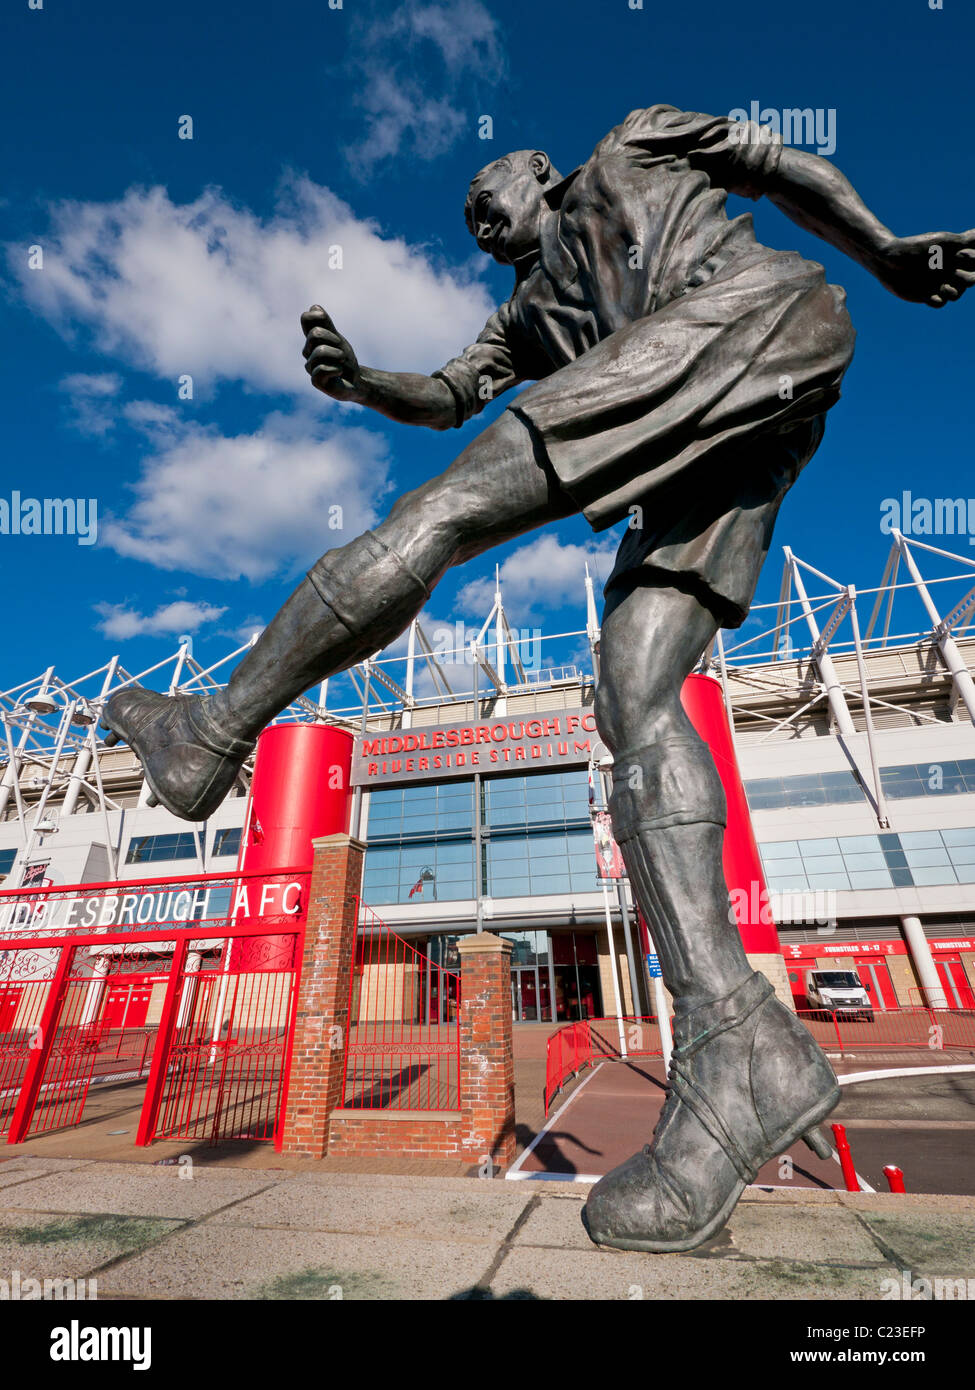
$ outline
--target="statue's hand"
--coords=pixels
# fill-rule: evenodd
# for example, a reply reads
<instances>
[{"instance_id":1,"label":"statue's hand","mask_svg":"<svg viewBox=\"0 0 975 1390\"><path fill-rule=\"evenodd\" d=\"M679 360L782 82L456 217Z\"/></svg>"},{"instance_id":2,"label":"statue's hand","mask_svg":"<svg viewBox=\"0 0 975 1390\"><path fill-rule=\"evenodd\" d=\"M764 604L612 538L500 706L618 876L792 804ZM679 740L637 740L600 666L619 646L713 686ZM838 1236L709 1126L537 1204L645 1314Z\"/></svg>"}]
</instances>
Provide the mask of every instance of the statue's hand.
<instances>
[{"instance_id":1,"label":"statue's hand","mask_svg":"<svg viewBox=\"0 0 975 1390\"><path fill-rule=\"evenodd\" d=\"M329 315L321 306L314 305L301 316L301 326L305 336L303 351L305 366L314 386L335 399L344 400L355 399L360 385L360 372L356 356L348 341L337 332Z\"/></svg>"},{"instance_id":2,"label":"statue's hand","mask_svg":"<svg viewBox=\"0 0 975 1390\"><path fill-rule=\"evenodd\" d=\"M896 295L906 300L940 308L950 300L956 300L975 283L975 230L958 234L941 232L906 238L893 238L878 254L872 268L880 281Z\"/></svg>"}]
</instances>

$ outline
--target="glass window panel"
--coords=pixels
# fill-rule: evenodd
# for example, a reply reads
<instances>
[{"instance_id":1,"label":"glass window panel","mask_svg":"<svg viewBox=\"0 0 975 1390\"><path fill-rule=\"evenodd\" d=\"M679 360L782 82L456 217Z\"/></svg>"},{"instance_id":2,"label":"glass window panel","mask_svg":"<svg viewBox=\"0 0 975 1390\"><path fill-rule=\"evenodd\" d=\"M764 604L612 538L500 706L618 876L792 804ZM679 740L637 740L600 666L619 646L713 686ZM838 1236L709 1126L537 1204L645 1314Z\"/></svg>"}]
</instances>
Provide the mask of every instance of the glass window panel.
<instances>
[{"instance_id":1,"label":"glass window panel","mask_svg":"<svg viewBox=\"0 0 975 1390\"><path fill-rule=\"evenodd\" d=\"M877 869L886 871L887 865L883 854L879 851L870 853L847 854L843 856L847 869L860 871Z\"/></svg>"},{"instance_id":2,"label":"glass window panel","mask_svg":"<svg viewBox=\"0 0 975 1390\"><path fill-rule=\"evenodd\" d=\"M922 886L927 885L948 884L957 882L956 873L950 865L946 867L912 867L911 871L915 884Z\"/></svg>"},{"instance_id":3,"label":"glass window panel","mask_svg":"<svg viewBox=\"0 0 975 1390\"><path fill-rule=\"evenodd\" d=\"M950 846L948 850L950 861L955 865L975 863L975 844L959 845Z\"/></svg>"},{"instance_id":4,"label":"glass window panel","mask_svg":"<svg viewBox=\"0 0 975 1390\"><path fill-rule=\"evenodd\" d=\"M437 844L435 853L438 862L456 862L470 860L473 854L473 841L454 842L447 841Z\"/></svg>"},{"instance_id":5,"label":"glass window panel","mask_svg":"<svg viewBox=\"0 0 975 1390\"><path fill-rule=\"evenodd\" d=\"M881 846L880 837L873 835L850 837L840 837L837 842L843 854L880 851Z\"/></svg>"},{"instance_id":6,"label":"glass window panel","mask_svg":"<svg viewBox=\"0 0 975 1390\"><path fill-rule=\"evenodd\" d=\"M950 863L946 849L917 849L906 851L907 865L913 869L922 867L945 866Z\"/></svg>"},{"instance_id":7,"label":"glass window panel","mask_svg":"<svg viewBox=\"0 0 975 1390\"><path fill-rule=\"evenodd\" d=\"M417 786L404 789L403 809L408 815L412 809L429 808L435 808L437 801L437 786Z\"/></svg>"},{"instance_id":8,"label":"glass window panel","mask_svg":"<svg viewBox=\"0 0 975 1390\"><path fill-rule=\"evenodd\" d=\"M851 868L849 874L850 885L854 889L878 889L892 887L892 882L890 873L887 869L871 871L866 870L858 871Z\"/></svg>"},{"instance_id":9,"label":"glass window panel","mask_svg":"<svg viewBox=\"0 0 975 1390\"><path fill-rule=\"evenodd\" d=\"M803 856L807 875L811 876L814 872L819 874L836 872L842 874L845 870L844 858L840 854L818 856L811 858L807 855Z\"/></svg>"},{"instance_id":10,"label":"glass window panel","mask_svg":"<svg viewBox=\"0 0 975 1390\"><path fill-rule=\"evenodd\" d=\"M777 793L771 792L757 792L750 788L745 791L750 808L755 811L779 808L785 804Z\"/></svg>"},{"instance_id":11,"label":"glass window panel","mask_svg":"<svg viewBox=\"0 0 975 1390\"><path fill-rule=\"evenodd\" d=\"M779 859L791 859L796 857L798 853L797 841L764 842L760 847L763 858L768 860Z\"/></svg>"},{"instance_id":12,"label":"glass window panel","mask_svg":"<svg viewBox=\"0 0 975 1390\"><path fill-rule=\"evenodd\" d=\"M789 891L804 890L809 888L805 874L793 873L789 874L769 873L768 878L768 886L771 891Z\"/></svg>"},{"instance_id":13,"label":"glass window panel","mask_svg":"<svg viewBox=\"0 0 975 1390\"><path fill-rule=\"evenodd\" d=\"M940 831L943 842L948 846L959 845L975 845L975 828L955 828Z\"/></svg>"},{"instance_id":14,"label":"glass window panel","mask_svg":"<svg viewBox=\"0 0 975 1390\"><path fill-rule=\"evenodd\" d=\"M224 856L237 855L239 851L242 832L242 827L220 829L216 831L213 844L213 856Z\"/></svg>"},{"instance_id":15,"label":"glass window panel","mask_svg":"<svg viewBox=\"0 0 975 1390\"><path fill-rule=\"evenodd\" d=\"M955 795L966 791L966 779L959 774L944 774L940 786L936 783L928 783L928 795Z\"/></svg>"},{"instance_id":16,"label":"glass window panel","mask_svg":"<svg viewBox=\"0 0 975 1390\"><path fill-rule=\"evenodd\" d=\"M508 861L523 860L528 861L528 847L526 841L517 839L507 840L503 839L497 840L492 839L488 844L489 859L500 861Z\"/></svg>"},{"instance_id":17,"label":"glass window panel","mask_svg":"<svg viewBox=\"0 0 975 1390\"><path fill-rule=\"evenodd\" d=\"M799 853L806 859L838 854L839 850L837 840L832 838L824 838L812 840L798 840Z\"/></svg>"},{"instance_id":18,"label":"glass window panel","mask_svg":"<svg viewBox=\"0 0 975 1390\"><path fill-rule=\"evenodd\" d=\"M940 835L937 831L923 831L919 832L909 832L900 834L901 847L905 850L910 849L941 848L942 842Z\"/></svg>"},{"instance_id":19,"label":"glass window panel","mask_svg":"<svg viewBox=\"0 0 975 1390\"><path fill-rule=\"evenodd\" d=\"M507 878L491 877L491 888L489 896L497 898L530 896L531 886L528 877L513 877Z\"/></svg>"},{"instance_id":20,"label":"glass window panel","mask_svg":"<svg viewBox=\"0 0 975 1390\"><path fill-rule=\"evenodd\" d=\"M569 890L568 876L563 874L561 875L548 875L532 876L532 895L563 893Z\"/></svg>"},{"instance_id":21,"label":"glass window panel","mask_svg":"<svg viewBox=\"0 0 975 1390\"><path fill-rule=\"evenodd\" d=\"M850 887L849 878L846 873L828 872L819 872L807 867L807 876L809 887L814 889L821 888L847 889Z\"/></svg>"},{"instance_id":22,"label":"glass window panel","mask_svg":"<svg viewBox=\"0 0 975 1390\"><path fill-rule=\"evenodd\" d=\"M804 807L819 806L827 804L827 795L824 789L820 787L801 790L790 796L788 804L799 808Z\"/></svg>"},{"instance_id":23,"label":"glass window panel","mask_svg":"<svg viewBox=\"0 0 975 1390\"><path fill-rule=\"evenodd\" d=\"M778 876L783 875L788 875L796 877L804 877L805 873L804 861L797 857L795 858L771 861L766 867L767 876L774 874Z\"/></svg>"},{"instance_id":24,"label":"glass window panel","mask_svg":"<svg viewBox=\"0 0 975 1390\"><path fill-rule=\"evenodd\" d=\"M445 884L443 890L438 890L438 899L449 901L467 900L473 897L472 879L464 885L458 884Z\"/></svg>"}]
</instances>

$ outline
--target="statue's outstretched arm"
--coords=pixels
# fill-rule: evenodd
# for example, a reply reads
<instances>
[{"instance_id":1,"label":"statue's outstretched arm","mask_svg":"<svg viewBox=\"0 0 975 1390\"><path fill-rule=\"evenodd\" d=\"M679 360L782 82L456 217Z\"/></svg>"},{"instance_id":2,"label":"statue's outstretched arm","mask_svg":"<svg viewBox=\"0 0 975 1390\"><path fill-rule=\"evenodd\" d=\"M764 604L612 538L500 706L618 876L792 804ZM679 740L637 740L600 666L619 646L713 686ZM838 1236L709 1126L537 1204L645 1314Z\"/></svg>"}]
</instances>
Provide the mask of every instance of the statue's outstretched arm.
<instances>
[{"instance_id":1,"label":"statue's outstretched arm","mask_svg":"<svg viewBox=\"0 0 975 1390\"><path fill-rule=\"evenodd\" d=\"M871 213L844 175L826 159L787 146L782 151L776 171L770 175L762 188L768 198L796 223L827 241L867 268L889 291L904 299L937 307L957 298L975 282L975 230L962 233L937 232L906 238L897 237Z\"/></svg>"},{"instance_id":2,"label":"statue's outstretched arm","mask_svg":"<svg viewBox=\"0 0 975 1390\"><path fill-rule=\"evenodd\" d=\"M360 366L348 341L337 332L330 317L324 309L316 305L302 315L301 323L305 338L304 355L306 368L314 385L332 398L367 406L398 422L421 425L440 430L451 428L456 424L456 404L454 394L443 379L412 373L393 373Z\"/></svg>"}]
</instances>

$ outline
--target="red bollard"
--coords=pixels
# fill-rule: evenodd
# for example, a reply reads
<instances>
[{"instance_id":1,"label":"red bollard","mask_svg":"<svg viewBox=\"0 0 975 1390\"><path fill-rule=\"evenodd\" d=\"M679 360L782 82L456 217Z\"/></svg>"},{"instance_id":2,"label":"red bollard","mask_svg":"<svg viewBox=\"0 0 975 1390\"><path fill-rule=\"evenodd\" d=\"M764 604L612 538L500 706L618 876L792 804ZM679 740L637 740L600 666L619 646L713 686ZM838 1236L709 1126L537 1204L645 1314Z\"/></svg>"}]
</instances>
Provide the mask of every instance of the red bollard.
<instances>
[{"instance_id":1,"label":"red bollard","mask_svg":"<svg viewBox=\"0 0 975 1390\"><path fill-rule=\"evenodd\" d=\"M854 1166L851 1152L844 1125L834 1123L831 1127L834 1135L836 1146L847 1192L860 1192L859 1182Z\"/></svg>"},{"instance_id":2,"label":"red bollard","mask_svg":"<svg viewBox=\"0 0 975 1390\"><path fill-rule=\"evenodd\" d=\"M906 1192L902 1170L898 1167L893 1165L886 1165L883 1169L886 1178L891 1192L903 1194Z\"/></svg>"}]
</instances>

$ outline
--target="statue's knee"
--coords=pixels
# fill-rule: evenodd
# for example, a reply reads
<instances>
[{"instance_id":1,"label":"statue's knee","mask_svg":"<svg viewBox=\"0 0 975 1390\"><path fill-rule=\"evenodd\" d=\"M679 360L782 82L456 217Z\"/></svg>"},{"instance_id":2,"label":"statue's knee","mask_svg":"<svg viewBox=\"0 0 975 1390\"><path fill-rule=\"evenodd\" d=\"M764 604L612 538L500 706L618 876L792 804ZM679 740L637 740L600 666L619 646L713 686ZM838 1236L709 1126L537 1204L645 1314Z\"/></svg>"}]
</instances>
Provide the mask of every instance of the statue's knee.
<instances>
[{"instance_id":1,"label":"statue's knee","mask_svg":"<svg viewBox=\"0 0 975 1390\"><path fill-rule=\"evenodd\" d=\"M665 724L657 728L655 737L643 744L626 746L614 755L613 784L610 806L616 837L623 842L642 831L686 823L707 822L726 825L726 802L721 781L708 747L690 728L683 730Z\"/></svg>"}]
</instances>

